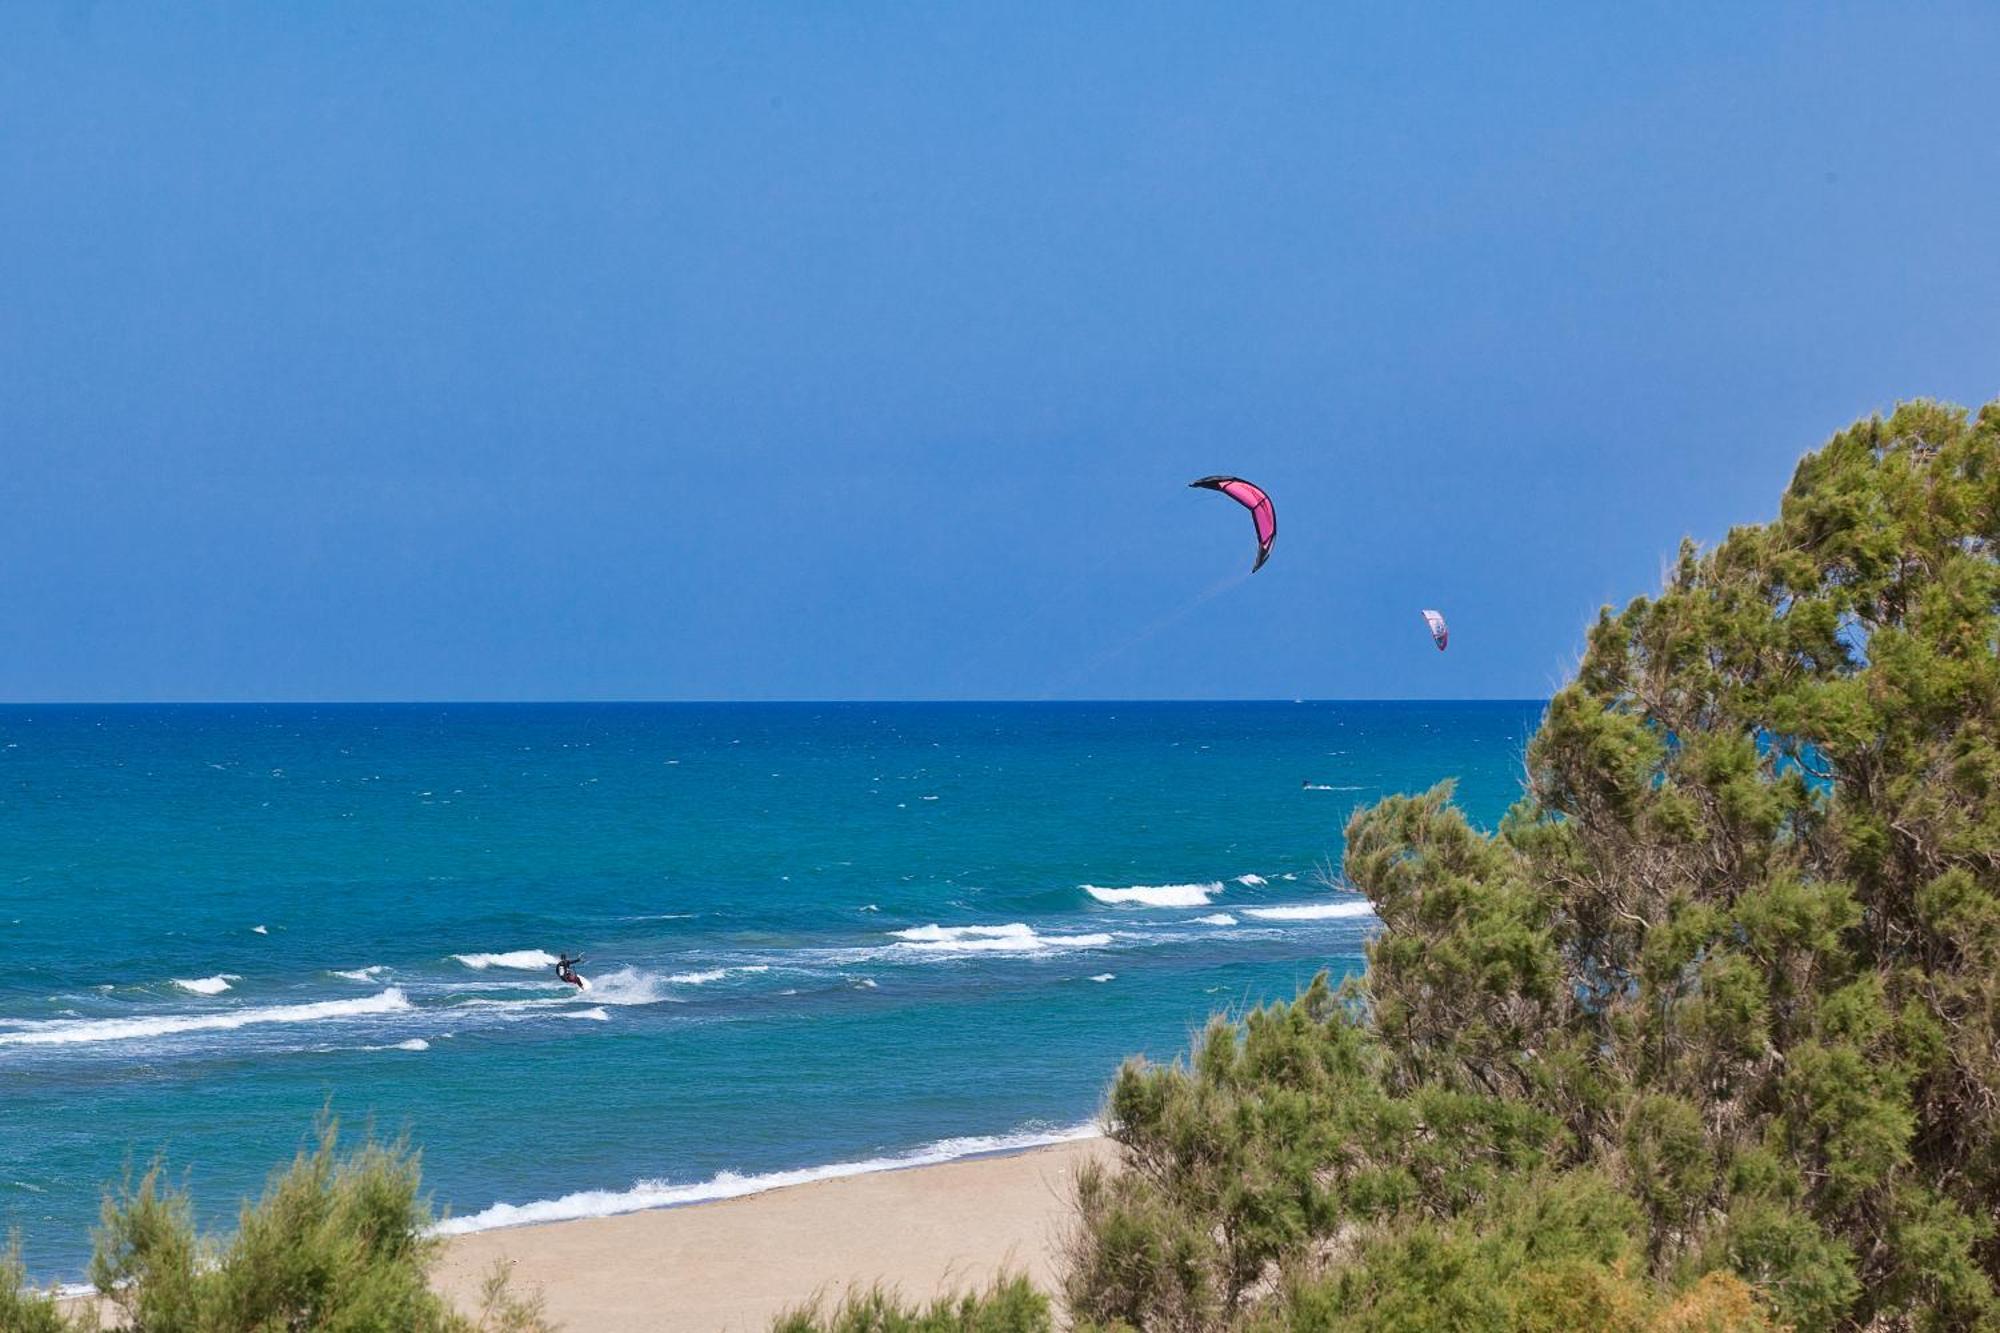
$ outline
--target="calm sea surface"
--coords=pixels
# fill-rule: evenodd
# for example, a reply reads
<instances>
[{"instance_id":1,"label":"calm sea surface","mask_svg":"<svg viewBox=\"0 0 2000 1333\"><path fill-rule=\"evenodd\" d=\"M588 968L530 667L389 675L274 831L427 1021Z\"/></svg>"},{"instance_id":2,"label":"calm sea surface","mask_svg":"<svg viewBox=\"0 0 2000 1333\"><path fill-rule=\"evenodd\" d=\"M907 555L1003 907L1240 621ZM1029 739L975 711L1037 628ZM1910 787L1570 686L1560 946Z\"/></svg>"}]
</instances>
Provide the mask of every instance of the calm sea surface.
<instances>
[{"instance_id":1,"label":"calm sea surface","mask_svg":"<svg viewBox=\"0 0 2000 1333\"><path fill-rule=\"evenodd\" d=\"M37 1279L80 1277L103 1185L158 1155L187 1175L206 1221L219 1225L300 1142L321 1106L423 1146L427 1183L460 1227L584 1215L735 1193L772 1182L1061 1137L1087 1123L1122 1056L1172 1057L1211 1011L1289 995L1317 970L1352 971L1372 922L1361 902L1316 883L1354 806L1451 777L1475 819L1490 826L1514 798L1539 703L1304 703L0 707L0 1113L0 1230L19 1227ZM587 954L585 994L554 980L557 950Z\"/></svg>"}]
</instances>

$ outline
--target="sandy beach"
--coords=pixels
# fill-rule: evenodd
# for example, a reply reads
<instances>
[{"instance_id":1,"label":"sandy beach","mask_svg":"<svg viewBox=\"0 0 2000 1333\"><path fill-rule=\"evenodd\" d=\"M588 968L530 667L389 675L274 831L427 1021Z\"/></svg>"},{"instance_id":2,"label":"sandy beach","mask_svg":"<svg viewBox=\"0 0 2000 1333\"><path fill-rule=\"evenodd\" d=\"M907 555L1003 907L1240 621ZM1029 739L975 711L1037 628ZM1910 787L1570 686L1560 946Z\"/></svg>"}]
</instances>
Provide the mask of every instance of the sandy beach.
<instances>
[{"instance_id":1,"label":"sandy beach","mask_svg":"<svg viewBox=\"0 0 2000 1333\"><path fill-rule=\"evenodd\" d=\"M468 1310L475 1306L481 1281L496 1260L509 1264L517 1291L544 1293L550 1315L570 1329L606 1333L743 1331L764 1329L773 1316L822 1292L833 1300L851 1283L884 1283L915 1299L987 1282L1001 1269L1025 1270L1044 1289L1053 1289L1055 1252L1069 1217L1072 1174L1085 1159L1109 1157L1112 1148L1105 1140L1085 1140L998 1156L814 1182L741 1198L655 1211L474 1233L452 1239L433 1279L437 1286Z\"/></svg>"}]
</instances>

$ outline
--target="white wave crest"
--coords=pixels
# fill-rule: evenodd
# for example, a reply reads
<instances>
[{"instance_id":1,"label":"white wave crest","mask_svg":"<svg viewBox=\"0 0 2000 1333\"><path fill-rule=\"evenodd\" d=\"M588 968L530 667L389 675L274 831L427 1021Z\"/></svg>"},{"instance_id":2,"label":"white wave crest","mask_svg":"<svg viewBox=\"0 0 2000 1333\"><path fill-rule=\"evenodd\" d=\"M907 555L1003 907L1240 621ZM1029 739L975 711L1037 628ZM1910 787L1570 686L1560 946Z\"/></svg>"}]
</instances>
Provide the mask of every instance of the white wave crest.
<instances>
[{"instance_id":1,"label":"white wave crest","mask_svg":"<svg viewBox=\"0 0 2000 1333\"><path fill-rule=\"evenodd\" d=\"M1372 905L1364 900L1243 909L1246 915L1265 920L1285 920L1294 921L1350 918L1372 915Z\"/></svg>"},{"instance_id":2,"label":"white wave crest","mask_svg":"<svg viewBox=\"0 0 2000 1333\"><path fill-rule=\"evenodd\" d=\"M173 985L187 992L207 996L220 994L231 989L231 982L242 979L235 974L218 974L210 977L194 979L173 979Z\"/></svg>"},{"instance_id":3,"label":"white wave crest","mask_svg":"<svg viewBox=\"0 0 2000 1333\"><path fill-rule=\"evenodd\" d=\"M1234 882L1245 886L1254 887L1266 885L1269 881L1264 877L1253 873L1237 876Z\"/></svg>"},{"instance_id":4,"label":"white wave crest","mask_svg":"<svg viewBox=\"0 0 2000 1333\"><path fill-rule=\"evenodd\" d=\"M1089 980L1096 983L1106 983L1115 980L1116 974L1110 973L1102 973L1090 977Z\"/></svg>"},{"instance_id":5,"label":"white wave crest","mask_svg":"<svg viewBox=\"0 0 2000 1333\"><path fill-rule=\"evenodd\" d=\"M477 970L496 968L519 970L539 970L553 968L559 961L557 957L540 950L520 950L500 953L473 953L452 955L457 961L467 967Z\"/></svg>"},{"instance_id":6,"label":"white wave crest","mask_svg":"<svg viewBox=\"0 0 2000 1333\"><path fill-rule=\"evenodd\" d=\"M901 942L897 947L906 950L942 953L996 952L1037 952L1054 948L1101 948L1111 944L1112 936L1102 933L1062 936L1042 936L1027 924L1018 922L1000 926L943 927L935 924L890 932Z\"/></svg>"},{"instance_id":7,"label":"white wave crest","mask_svg":"<svg viewBox=\"0 0 2000 1333\"><path fill-rule=\"evenodd\" d=\"M464 1217L447 1218L434 1228L437 1234L454 1235L505 1227L602 1216L743 1196L817 1181L941 1163L968 1157L1020 1151L1031 1148L1098 1137L1103 1131L1094 1123L1053 1130L1026 1130L1008 1135L945 1139L900 1155L748 1175L726 1170L703 1182L676 1185L666 1180L642 1180L623 1191L593 1190L518 1205L499 1203Z\"/></svg>"},{"instance_id":8,"label":"white wave crest","mask_svg":"<svg viewBox=\"0 0 2000 1333\"><path fill-rule=\"evenodd\" d=\"M1215 926L1233 926L1239 923L1236 918L1226 913L1218 913L1191 919L1190 924L1199 924Z\"/></svg>"},{"instance_id":9,"label":"white wave crest","mask_svg":"<svg viewBox=\"0 0 2000 1333\"><path fill-rule=\"evenodd\" d=\"M249 1008L199 1014L172 1014L114 1019L49 1021L21 1031L0 1032L0 1046L58 1045L133 1040L195 1032L232 1030L258 1024L323 1022L406 1011L412 1007L401 989L391 988L375 996L359 999Z\"/></svg>"},{"instance_id":10,"label":"white wave crest","mask_svg":"<svg viewBox=\"0 0 2000 1333\"><path fill-rule=\"evenodd\" d=\"M373 965L352 970L333 970L328 974L340 978L365 983L372 982L376 976L386 970L385 965Z\"/></svg>"},{"instance_id":11,"label":"white wave crest","mask_svg":"<svg viewBox=\"0 0 2000 1333\"><path fill-rule=\"evenodd\" d=\"M578 1019L605 1022L609 1021L609 1013L600 1006L585 1010L564 1012L556 1016L569 1019Z\"/></svg>"},{"instance_id":12,"label":"white wave crest","mask_svg":"<svg viewBox=\"0 0 2000 1333\"><path fill-rule=\"evenodd\" d=\"M1121 888L1106 888L1087 884L1082 886L1086 893L1099 902L1111 905L1130 903L1148 907L1179 908L1206 906L1211 895L1222 891L1223 885L1217 881L1197 884L1143 885Z\"/></svg>"}]
</instances>

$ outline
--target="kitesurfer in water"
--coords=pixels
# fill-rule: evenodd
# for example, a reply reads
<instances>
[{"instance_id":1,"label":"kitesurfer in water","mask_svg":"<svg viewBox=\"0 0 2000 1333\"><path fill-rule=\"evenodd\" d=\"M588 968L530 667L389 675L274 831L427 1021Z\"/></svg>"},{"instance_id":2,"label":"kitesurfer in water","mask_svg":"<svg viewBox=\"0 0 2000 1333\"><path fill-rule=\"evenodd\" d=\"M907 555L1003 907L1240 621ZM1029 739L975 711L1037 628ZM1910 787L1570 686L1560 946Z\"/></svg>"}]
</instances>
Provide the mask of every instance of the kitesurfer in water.
<instances>
[{"instance_id":1,"label":"kitesurfer in water","mask_svg":"<svg viewBox=\"0 0 2000 1333\"><path fill-rule=\"evenodd\" d=\"M582 956L572 959L565 953L560 956L556 966L556 974L561 981L582 990L585 983L575 970L576 966L587 960Z\"/></svg>"}]
</instances>

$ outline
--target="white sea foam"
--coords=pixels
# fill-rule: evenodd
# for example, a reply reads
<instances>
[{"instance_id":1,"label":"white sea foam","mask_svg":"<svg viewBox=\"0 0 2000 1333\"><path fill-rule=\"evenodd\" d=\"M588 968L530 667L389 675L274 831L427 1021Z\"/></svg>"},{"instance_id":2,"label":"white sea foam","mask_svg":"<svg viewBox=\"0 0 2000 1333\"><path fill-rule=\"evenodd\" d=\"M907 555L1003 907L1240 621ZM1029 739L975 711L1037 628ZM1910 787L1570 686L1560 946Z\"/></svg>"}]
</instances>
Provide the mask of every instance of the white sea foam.
<instances>
[{"instance_id":1,"label":"white sea foam","mask_svg":"<svg viewBox=\"0 0 2000 1333\"><path fill-rule=\"evenodd\" d=\"M732 974L753 974L769 972L769 965L745 965L747 966L726 967L702 971L673 974L665 978L669 982L682 985L701 985L722 979Z\"/></svg>"},{"instance_id":2,"label":"white sea foam","mask_svg":"<svg viewBox=\"0 0 2000 1333\"><path fill-rule=\"evenodd\" d=\"M540 950L520 950L511 952L458 954L453 957L464 966L477 970L496 968L519 970L539 970L553 968L559 961L557 957Z\"/></svg>"},{"instance_id":3,"label":"white sea foam","mask_svg":"<svg viewBox=\"0 0 2000 1333\"><path fill-rule=\"evenodd\" d=\"M1043 936L1025 923L1016 922L1000 926L943 927L935 924L890 932L901 942L897 947L906 950L942 953L997 952L1037 952L1055 948L1096 948L1111 945L1112 936L1102 933L1062 936Z\"/></svg>"},{"instance_id":4,"label":"white sea foam","mask_svg":"<svg viewBox=\"0 0 2000 1333\"><path fill-rule=\"evenodd\" d=\"M252 928L253 932L262 935L268 935L268 928L264 925L260 924Z\"/></svg>"},{"instance_id":5,"label":"white sea foam","mask_svg":"<svg viewBox=\"0 0 2000 1333\"><path fill-rule=\"evenodd\" d=\"M415 1038L387 1045L365 1046L359 1049L366 1051L391 1051L421 1052L430 1050L430 1043L422 1038Z\"/></svg>"},{"instance_id":6,"label":"white sea foam","mask_svg":"<svg viewBox=\"0 0 2000 1333\"><path fill-rule=\"evenodd\" d=\"M588 1020L604 1022L609 1020L608 1012L604 1008L595 1007L585 1010L564 1012L556 1015L563 1018Z\"/></svg>"},{"instance_id":7,"label":"white sea foam","mask_svg":"<svg viewBox=\"0 0 2000 1333\"><path fill-rule=\"evenodd\" d=\"M674 978L663 979L653 973L627 966L591 980L589 991L593 1003L620 1006L648 1005L672 999L663 986Z\"/></svg>"},{"instance_id":8,"label":"white sea foam","mask_svg":"<svg viewBox=\"0 0 2000 1333\"><path fill-rule=\"evenodd\" d=\"M1372 905L1363 899L1333 902L1243 909L1246 915L1265 920L1288 920L1292 921L1338 919L1372 915Z\"/></svg>"},{"instance_id":9,"label":"white sea foam","mask_svg":"<svg viewBox=\"0 0 2000 1333\"><path fill-rule=\"evenodd\" d=\"M1134 904L1151 907L1182 908L1205 906L1209 903L1211 895L1222 891L1223 885L1218 881L1198 884L1144 885L1121 888L1105 888L1087 884L1082 886L1085 892L1097 901L1107 904Z\"/></svg>"},{"instance_id":10,"label":"white sea foam","mask_svg":"<svg viewBox=\"0 0 2000 1333\"><path fill-rule=\"evenodd\" d=\"M1115 980L1116 974L1110 973L1102 973L1090 977L1089 980L1096 983L1106 983Z\"/></svg>"},{"instance_id":11,"label":"white sea foam","mask_svg":"<svg viewBox=\"0 0 2000 1333\"><path fill-rule=\"evenodd\" d=\"M980 938L1029 939L1034 937L1034 931L1023 922L997 926L979 926L945 927L935 924L898 930L890 932L897 939L912 943L945 943Z\"/></svg>"},{"instance_id":12,"label":"white sea foam","mask_svg":"<svg viewBox=\"0 0 2000 1333\"><path fill-rule=\"evenodd\" d=\"M374 996L358 999L247 1008L197 1014L164 1014L133 1018L49 1021L18 1031L0 1032L0 1046L60 1045L141 1039L195 1032L231 1030L257 1024L304 1023L332 1021L406 1011L412 1007L401 989L390 988Z\"/></svg>"},{"instance_id":13,"label":"white sea foam","mask_svg":"<svg viewBox=\"0 0 2000 1333\"><path fill-rule=\"evenodd\" d=\"M231 989L231 982L242 979L235 974L219 974L209 977L194 979L173 979L173 985L190 993L207 996L218 995Z\"/></svg>"},{"instance_id":14,"label":"white sea foam","mask_svg":"<svg viewBox=\"0 0 2000 1333\"><path fill-rule=\"evenodd\" d=\"M386 970L385 965L373 965L352 970L331 970L330 975L344 979L365 983L372 982L377 975Z\"/></svg>"},{"instance_id":15,"label":"white sea foam","mask_svg":"<svg viewBox=\"0 0 2000 1333\"><path fill-rule=\"evenodd\" d=\"M959 1138L938 1141L905 1154L750 1175L725 1170L704 1182L677 1184L664 1180L642 1180L623 1191L593 1190L522 1204L498 1203L471 1215L445 1219L434 1228L438 1234L453 1235L511 1226L612 1215L748 1195L816 1181L941 1163L968 1157L1017 1151L1100 1136L1101 1130L1095 1123L1054 1130L1026 1130L1008 1135Z\"/></svg>"},{"instance_id":16,"label":"white sea foam","mask_svg":"<svg viewBox=\"0 0 2000 1333\"><path fill-rule=\"evenodd\" d=\"M1234 882L1247 886L1253 887L1266 885L1269 881L1264 877L1253 873L1237 876Z\"/></svg>"},{"instance_id":17,"label":"white sea foam","mask_svg":"<svg viewBox=\"0 0 2000 1333\"><path fill-rule=\"evenodd\" d=\"M1188 924L1200 924L1216 926L1233 926L1238 924L1237 918L1225 913L1217 913L1192 919Z\"/></svg>"}]
</instances>

